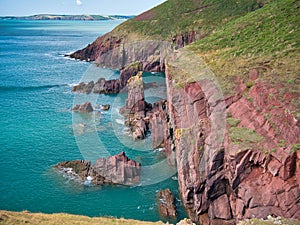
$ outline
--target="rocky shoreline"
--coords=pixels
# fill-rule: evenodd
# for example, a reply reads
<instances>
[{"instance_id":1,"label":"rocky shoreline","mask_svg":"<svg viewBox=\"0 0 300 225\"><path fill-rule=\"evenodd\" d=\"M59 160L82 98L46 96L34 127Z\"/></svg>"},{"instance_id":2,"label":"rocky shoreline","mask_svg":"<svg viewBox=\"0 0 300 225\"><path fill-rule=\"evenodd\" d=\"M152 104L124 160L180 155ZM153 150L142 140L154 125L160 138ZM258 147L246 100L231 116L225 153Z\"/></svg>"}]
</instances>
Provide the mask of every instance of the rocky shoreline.
<instances>
[{"instance_id":1,"label":"rocky shoreline","mask_svg":"<svg viewBox=\"0 0 300 225\"><path fill-rule=\"evenodd\" d=\"M291 103L299 98L299 94L285 89L284 85L263 78L264 71L268 69L268 62L250 67L242 74L237 73L229 79L233 88L230 93L223 94L213 73L203 61L185 47L196 40L205 37L193 30L185 33L169 36L169 43L148 41L143 41L143 35L140 39L141 46L137 47L136 38L116 32L111 32L99 38L87 47L72 54L71 57L82 60L93 61L100 66L121 69L120 79L109 81L101 81L101 93L118 93L128 84L132 86L127 89L128 97L124 111L129 116L128 123L137 140L143 138L147 128L151 131L153 146L164 147L168 162L177 167L179 191L182 202L191 220L199 224L236 224L238 220L249 219L253 217L265 219L269 216L300 219L300 134L299 117L293 113ZM168 98L152 105L152 109L146 106L141 85L139 71L165 72ZM136 18L143 20L143 16L151 16L149 12Z\"/></svg>"},{"instance_id":2,"label":"rocky shoreline","mask_svg":"<svg viewBox=\"0 0 300 225\"><path fill-rule=\"evenodd\" d=\"M300 218L299 201L300 192L299 185L299 162L300 156L298 151L291 152L293 148L298 148L297 142L300 132L293 117L277 110L272 115L279 113L283 115L282 122L273 116L267 121L257 109L253 108L254 104L266 107L265 96L269 96L273 89L267 88L266 84L253 80L255 84L249 92L255 102L249 102L242 94L247 90L244 81L238 81L235 95L217 103L225 105L226 113L230 114L229 121L234 120L238 121L238 125L227 124L225 128L225 138L221 145L213 147L208 145L210 139L214 138L210 132L212 128L210 124L214 115L211 110L218 108L212 100L210 94L214 92L205 80L189 83L178 89L172 78L175 74L171 67L165 69L168 92L168 99L146 107L147 103L144 100L141 74L136 70L132 73L126 73L128 97L126 105L121 111L127 118L127 124L131 127L134 139L143 139L148 128L152 131L153 147L164 147L168 158L175 151L175 157L168 160L171 165L177 165L179 186L182 200L191 219L206 224L234 224L237 219L243 219L252 217L265 218L270 214L289 218ZM255 129L259 138L248 146L240 149L243 145L236 142L232 133L236 129L245 132ZM271 123L277 124L281 131L274 135ZM276 98L266 104L275 105L284 103L274 102ZM259 149L261 145L263 149L268 149L268 154ZM249 77L258 72L250 71ZM205 159L205 167L201 166ZM282 144L279 140L286 140ZM119 88L113 90L119 92ZM214 148L214 154L210 149Z\"/></svg>"}]
</instances>

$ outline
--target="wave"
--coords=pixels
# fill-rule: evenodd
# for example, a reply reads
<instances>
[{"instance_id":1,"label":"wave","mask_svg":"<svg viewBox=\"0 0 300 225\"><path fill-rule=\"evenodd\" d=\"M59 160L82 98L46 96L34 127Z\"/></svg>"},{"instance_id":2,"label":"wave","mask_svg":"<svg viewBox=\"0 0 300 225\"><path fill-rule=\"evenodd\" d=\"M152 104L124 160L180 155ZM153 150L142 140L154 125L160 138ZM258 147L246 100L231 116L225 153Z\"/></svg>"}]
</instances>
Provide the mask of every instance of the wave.
<instances>
[{"instance_id":1,"label":"wave","mask_svg":"<svg viewBox=\"0 0 300 225\"><path fill-rule=\"evenodd\" d=\"M0 92L14 91L18 90L19 91L25 91L40 90L53 88L68 87L69 87L69 84L56 84L54 85L49 85L33 86L24 86L26 87L18 86L0 86Z\"/></svg>"}]
</instances>

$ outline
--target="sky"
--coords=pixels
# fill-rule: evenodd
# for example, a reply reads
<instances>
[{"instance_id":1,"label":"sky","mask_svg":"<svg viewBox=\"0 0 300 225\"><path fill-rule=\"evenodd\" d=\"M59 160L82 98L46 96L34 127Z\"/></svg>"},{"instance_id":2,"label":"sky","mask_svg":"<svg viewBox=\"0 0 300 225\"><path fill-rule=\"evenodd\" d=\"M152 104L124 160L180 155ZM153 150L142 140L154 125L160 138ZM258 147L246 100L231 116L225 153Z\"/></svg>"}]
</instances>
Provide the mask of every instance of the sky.
<instances>
[{"instance_id":1,"label":"sky","mask_svg":"<svg viewBox=\"0 0 300 225\"><path fill-rule=\"evenodd\" d=\"M112 15L137 15L165 1L166 0L143 0L145 1L137 0L0 0L0 16L22 16L40 14L89 14Z\"/></svg>"}]
</instances>

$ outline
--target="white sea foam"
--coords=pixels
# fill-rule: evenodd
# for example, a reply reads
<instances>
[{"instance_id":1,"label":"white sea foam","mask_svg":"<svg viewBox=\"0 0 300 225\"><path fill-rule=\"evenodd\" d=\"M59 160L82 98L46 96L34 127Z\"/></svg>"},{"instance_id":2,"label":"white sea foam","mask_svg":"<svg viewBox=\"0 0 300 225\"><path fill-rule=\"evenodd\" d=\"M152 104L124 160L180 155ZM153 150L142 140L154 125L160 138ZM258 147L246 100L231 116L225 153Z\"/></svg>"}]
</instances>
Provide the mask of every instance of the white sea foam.
<instances>
[{"instance_id":1,"label":"white sea foam","mask_svg":"<svg viewBox=\"0 0 300 225\"><path fill-rule=\"evenodd\" d=\"M116 123L123 125L125 124L125 121L121 119L116 119L116 121L115 119Z\"/></svg>"},{"instance_id":2,"label":"white sea foam","mask_svg":"<svg viewBox=\"0 0 300 225\"><path fill-rule=\"evenodd\" d=\"M158 148L153 151L155 152L161 152L165 150L165 148Z\"/></svg>"},{"instance_id":3,"label":"white sea foam","mask_svg":"<svg viewBox=\"0 0 300 225\"><path fill-rule=\"evenodd\" d=\"M67 86L72 87L77 86L75 85L79 85L79 83L68 83Z\"/></svg>"}]
</instances>

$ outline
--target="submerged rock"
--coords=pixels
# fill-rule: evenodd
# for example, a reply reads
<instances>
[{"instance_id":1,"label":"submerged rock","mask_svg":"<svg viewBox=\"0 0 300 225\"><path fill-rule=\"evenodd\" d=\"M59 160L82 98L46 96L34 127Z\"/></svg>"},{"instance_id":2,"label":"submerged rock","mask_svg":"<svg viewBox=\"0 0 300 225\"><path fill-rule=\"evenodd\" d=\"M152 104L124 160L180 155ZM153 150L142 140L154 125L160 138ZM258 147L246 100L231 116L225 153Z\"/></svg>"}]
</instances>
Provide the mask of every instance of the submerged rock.
<instances>
[{"instance_id":1,"label":"submerged rock","mask_svg":"<svg viewBox=\"0 0 300 225\"><path fill-rule=\"evenodd\" d=\"M176 218L177 214L176 212L176 208L174 202L174 197L170 189L166 189L164 190L160 190L157 195L158 201L158 209L161 216L166 217Z\"/></svg>"},{"instance_id":2,"label":"submerged rock","mask_svg":"<svg viewBox=\"0 0 300 225\"><path fill-rule=\"evenodd\" d=\"M86 102L86 103L80 105L80 104L75 105L72 109L74 111L76 111L82 113L86 113L93 112L93 108L91 103L90 102Z\"/></svg>"},{"instance_id":3,"label":"submerged rock","mask_svg":"<svg viewBox=\"0 0 300 225\"><path fill-rule=\"evenodd\" d=\"M91 165L90 161L79 160L67 161L58 163L55 167L60 171L64 173L68 176L74 178L74 177L83 182L87 182L95 185L108 184L133 185L139 183L140 180L141 164L135 161L128 158L124 152L119 153L119 154L105 158L99 158L95 164Z\"/></svg>"}]
</instances>

